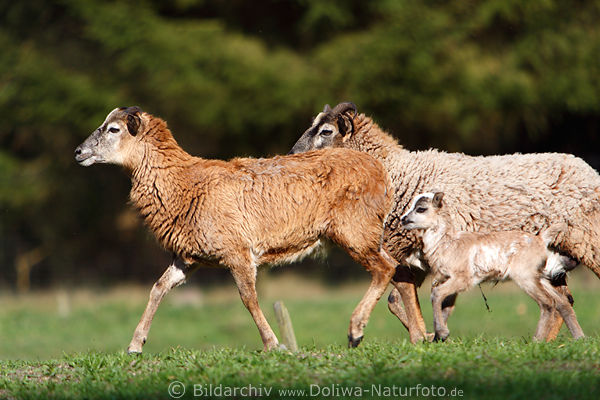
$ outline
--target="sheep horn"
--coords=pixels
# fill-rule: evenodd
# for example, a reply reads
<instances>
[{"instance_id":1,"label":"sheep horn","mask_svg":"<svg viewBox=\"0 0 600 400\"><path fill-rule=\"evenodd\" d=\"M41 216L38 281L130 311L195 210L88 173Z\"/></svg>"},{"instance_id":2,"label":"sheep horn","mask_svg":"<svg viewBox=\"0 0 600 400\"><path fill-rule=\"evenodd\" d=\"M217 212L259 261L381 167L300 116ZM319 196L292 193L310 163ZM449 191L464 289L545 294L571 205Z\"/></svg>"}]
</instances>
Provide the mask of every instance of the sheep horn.
<instances>
[{"instance_id":1,"label":"sheep horn","mask_svg":"<svg viewBox=\"0 0 600 400\"><path fill-rule=\"evenodd\" d=\"M131 106L129 107L122 107L121 110L122 110L127 114L133 115L137 114L141 114L143 112L141 108L138 106Z\"/></svg>"},{"instance_id":2,"label":"sheep horn","mask_svg":"<svg viewBox=\"0 0 600 400\"><path fill-rule=\"evenodd\" d=\"M333 112L333 113L338 114L342 114L347 112L348 111L352 110L354 114L354 118L358 113L357 108L355 104L351 102L345 102L339 104L334 107Z\"/></svg>"}]
</instances>

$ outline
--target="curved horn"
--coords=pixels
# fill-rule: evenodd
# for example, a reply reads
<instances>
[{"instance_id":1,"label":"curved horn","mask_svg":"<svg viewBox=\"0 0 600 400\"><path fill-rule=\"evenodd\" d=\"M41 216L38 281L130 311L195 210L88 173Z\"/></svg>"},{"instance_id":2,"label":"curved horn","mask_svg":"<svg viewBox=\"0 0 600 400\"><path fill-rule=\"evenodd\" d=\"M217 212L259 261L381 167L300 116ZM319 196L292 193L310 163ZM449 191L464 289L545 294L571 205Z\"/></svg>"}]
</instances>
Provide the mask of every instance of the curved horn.
<instances>
[{"instance_id":1,"label":"curved horn","mask_svg":"<svg viewBox=\"0 0 600 400\"><path fill-rule=\"evenodd\" d=\"M138 106L131 106L127 107L120 107L119 110L124 112L127 114L136 114L141 113L143 112L141 108Z\"/></svg>"},{"instance_id":2,"label":"curved horn","mask_svg":"<svg viewBox=\"0 0 600 400\"><path fill-rule=\"evenodd\" d=\"M359 113L355 104L351 102L342 102L344 103L340 103L333 108L333 113L338 114L342 114L350 110L354 111L354 116L355 116Z\"/></svg>"}]
</instances>

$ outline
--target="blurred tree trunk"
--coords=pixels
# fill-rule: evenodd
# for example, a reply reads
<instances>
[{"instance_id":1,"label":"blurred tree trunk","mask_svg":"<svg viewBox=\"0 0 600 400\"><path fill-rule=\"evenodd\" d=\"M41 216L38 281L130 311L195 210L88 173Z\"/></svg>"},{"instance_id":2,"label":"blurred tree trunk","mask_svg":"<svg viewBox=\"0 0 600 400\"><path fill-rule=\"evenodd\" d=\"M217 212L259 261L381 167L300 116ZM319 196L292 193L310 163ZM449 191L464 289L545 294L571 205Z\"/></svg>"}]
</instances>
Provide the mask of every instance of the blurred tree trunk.
<instances>
[{"instance_id":1,"label":"blurred tree trunk","mask_svg":"<svg viewBox=\"0 0 600 400\"><path fill-rule=\"evenodd\" d=\"M32 267L44 259L45 255L41 247L36 248L17 255L15 262L15 266L17 277L16 286L17 284L17 293L22 294L27 293L30 289L30 276Z\"/></svg>"}]
</instances>

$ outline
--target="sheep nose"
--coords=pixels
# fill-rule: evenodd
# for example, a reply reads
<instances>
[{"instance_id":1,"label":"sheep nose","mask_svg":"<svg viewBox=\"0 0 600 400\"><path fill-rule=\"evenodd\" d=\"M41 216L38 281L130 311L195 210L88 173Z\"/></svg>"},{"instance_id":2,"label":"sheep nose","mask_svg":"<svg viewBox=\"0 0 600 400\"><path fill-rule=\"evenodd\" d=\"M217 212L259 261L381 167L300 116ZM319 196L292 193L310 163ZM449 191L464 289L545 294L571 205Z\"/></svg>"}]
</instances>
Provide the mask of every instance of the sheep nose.
<instances>
[{"instance_id":1,"label":"sheep nose","mask_svg":"<svg viewBox=\"0 0 600 400\"><path fill-rule=\"evenodd\" d=\"M75 159L78 162L82 161L85 157L86 158L84 154L84 150L81 145L76 148L74 153Z\"/></svg>"},{"instance_id":2,"label":"sheep nose","mask_svg":"<svg viewBox=\"0 0 600 400\"><path fill-rule=\"evenodd\" d=\"M76 148L74 153L75 159L78 163L81 163L92 156L92 152L88 149L87 149L80 145Z\"/></svg>"},{"instance_id":3,"label":"sheep nose","mask_svg":"<svg viewBox=\"0 0 600 400\"><path fill-rule=\"evenodd\" d=\"M401 221L402 225L406 225L410 222L406 216L404 217L402 217Z\"/></svg>"}]
</instances>

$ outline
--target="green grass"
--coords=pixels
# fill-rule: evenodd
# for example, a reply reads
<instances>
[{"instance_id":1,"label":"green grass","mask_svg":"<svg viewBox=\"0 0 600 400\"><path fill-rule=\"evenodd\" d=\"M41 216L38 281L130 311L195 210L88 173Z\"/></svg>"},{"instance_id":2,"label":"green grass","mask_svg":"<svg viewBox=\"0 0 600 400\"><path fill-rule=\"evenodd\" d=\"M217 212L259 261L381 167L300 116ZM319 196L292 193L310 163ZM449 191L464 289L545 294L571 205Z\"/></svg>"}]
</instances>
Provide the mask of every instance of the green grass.
<instances>
[{"instance_id":1,"label":"green grass","mask_svg":"<svg viewBox=\"0 0 600 400\"><path fill-rule=\"evenodd\" d=\"M0 381L0 397L19 398L169 398L168 387L175 380L185 385L188 397L193 398L194 385L206 392L213 384L213 390L239 390L250 385L276 397L287 397L280 390L305 390L306 395L288 393L288 397L302 398L321 390L337 390L339 395L344 388L373 390L373 386L386 390L407 390L434 386L448 394L460 390L466 398L513 399L533 398L556 399L571 399L597 398L600 393L599 370L600 340L591 337L581 342L563 341L551 344L529 343L519 339L487 339L479 338L440 344L411 345L405 341L388 342L373 340L356 349L348 349L334 344L321 348L304 348L299 353L250 351L244 348L217 348L210 350L196 350L177 348L161 353L131 357L122 352L77 354L55 360L39 362L11 361L4 363ZM372 398L374 393L364 392L362 398ZM329 397L325 391L320 397Z\"/></svg>"},{"instance_id":2,"label":"green grass","mask_svg":"<svg viewBox=\"0 0 600 400\"><path fill-rule=\"evenodd\" d=\"M367 286L366 282L332 288L293 278L259 277L261 301L265 313L277 333L271 303L278 298L284 300L290 312L301 350L295 354L280 351L264 353L257 330L232 285L207 291L192 287L175 289L159 308L142 356L128 356L124 351L145 304L148 288L132 287L100 290L54 291L18 297L4 295L0 300L0 398L169 398L168 387L171 382L180 381L186 388L185 398L194 398L194 387L198 398L213 386L213 395L234 394L242 398L244 392L226 394L227 390L247 390L250 385L268 397L310 398L312 394L334 399L345 390L362 390L362 398L378 397L376 390L404 393L412 387L412 397L426 397L433 385L450 397L452 389L461 390L465 398L526 398L563 399L599 398L600 393L600 284L587 270L577 274L570 284L576 300L576 312L588 339L573 342L564 329L557 341L549 344L530 342L539 315L536 304L510 284L483 287L492 311L488 313L478 289L462 295L450 320L451 342L411 345L403 327L387 310L383 298L376 308L366 329L364 343L357 349L346 349L346 333L350 315ZM426 284L420 293L425 318L431 328L431 308ZM285 389L307 390L304 395L280 392Z\"/></svg>"}]
</instances>

